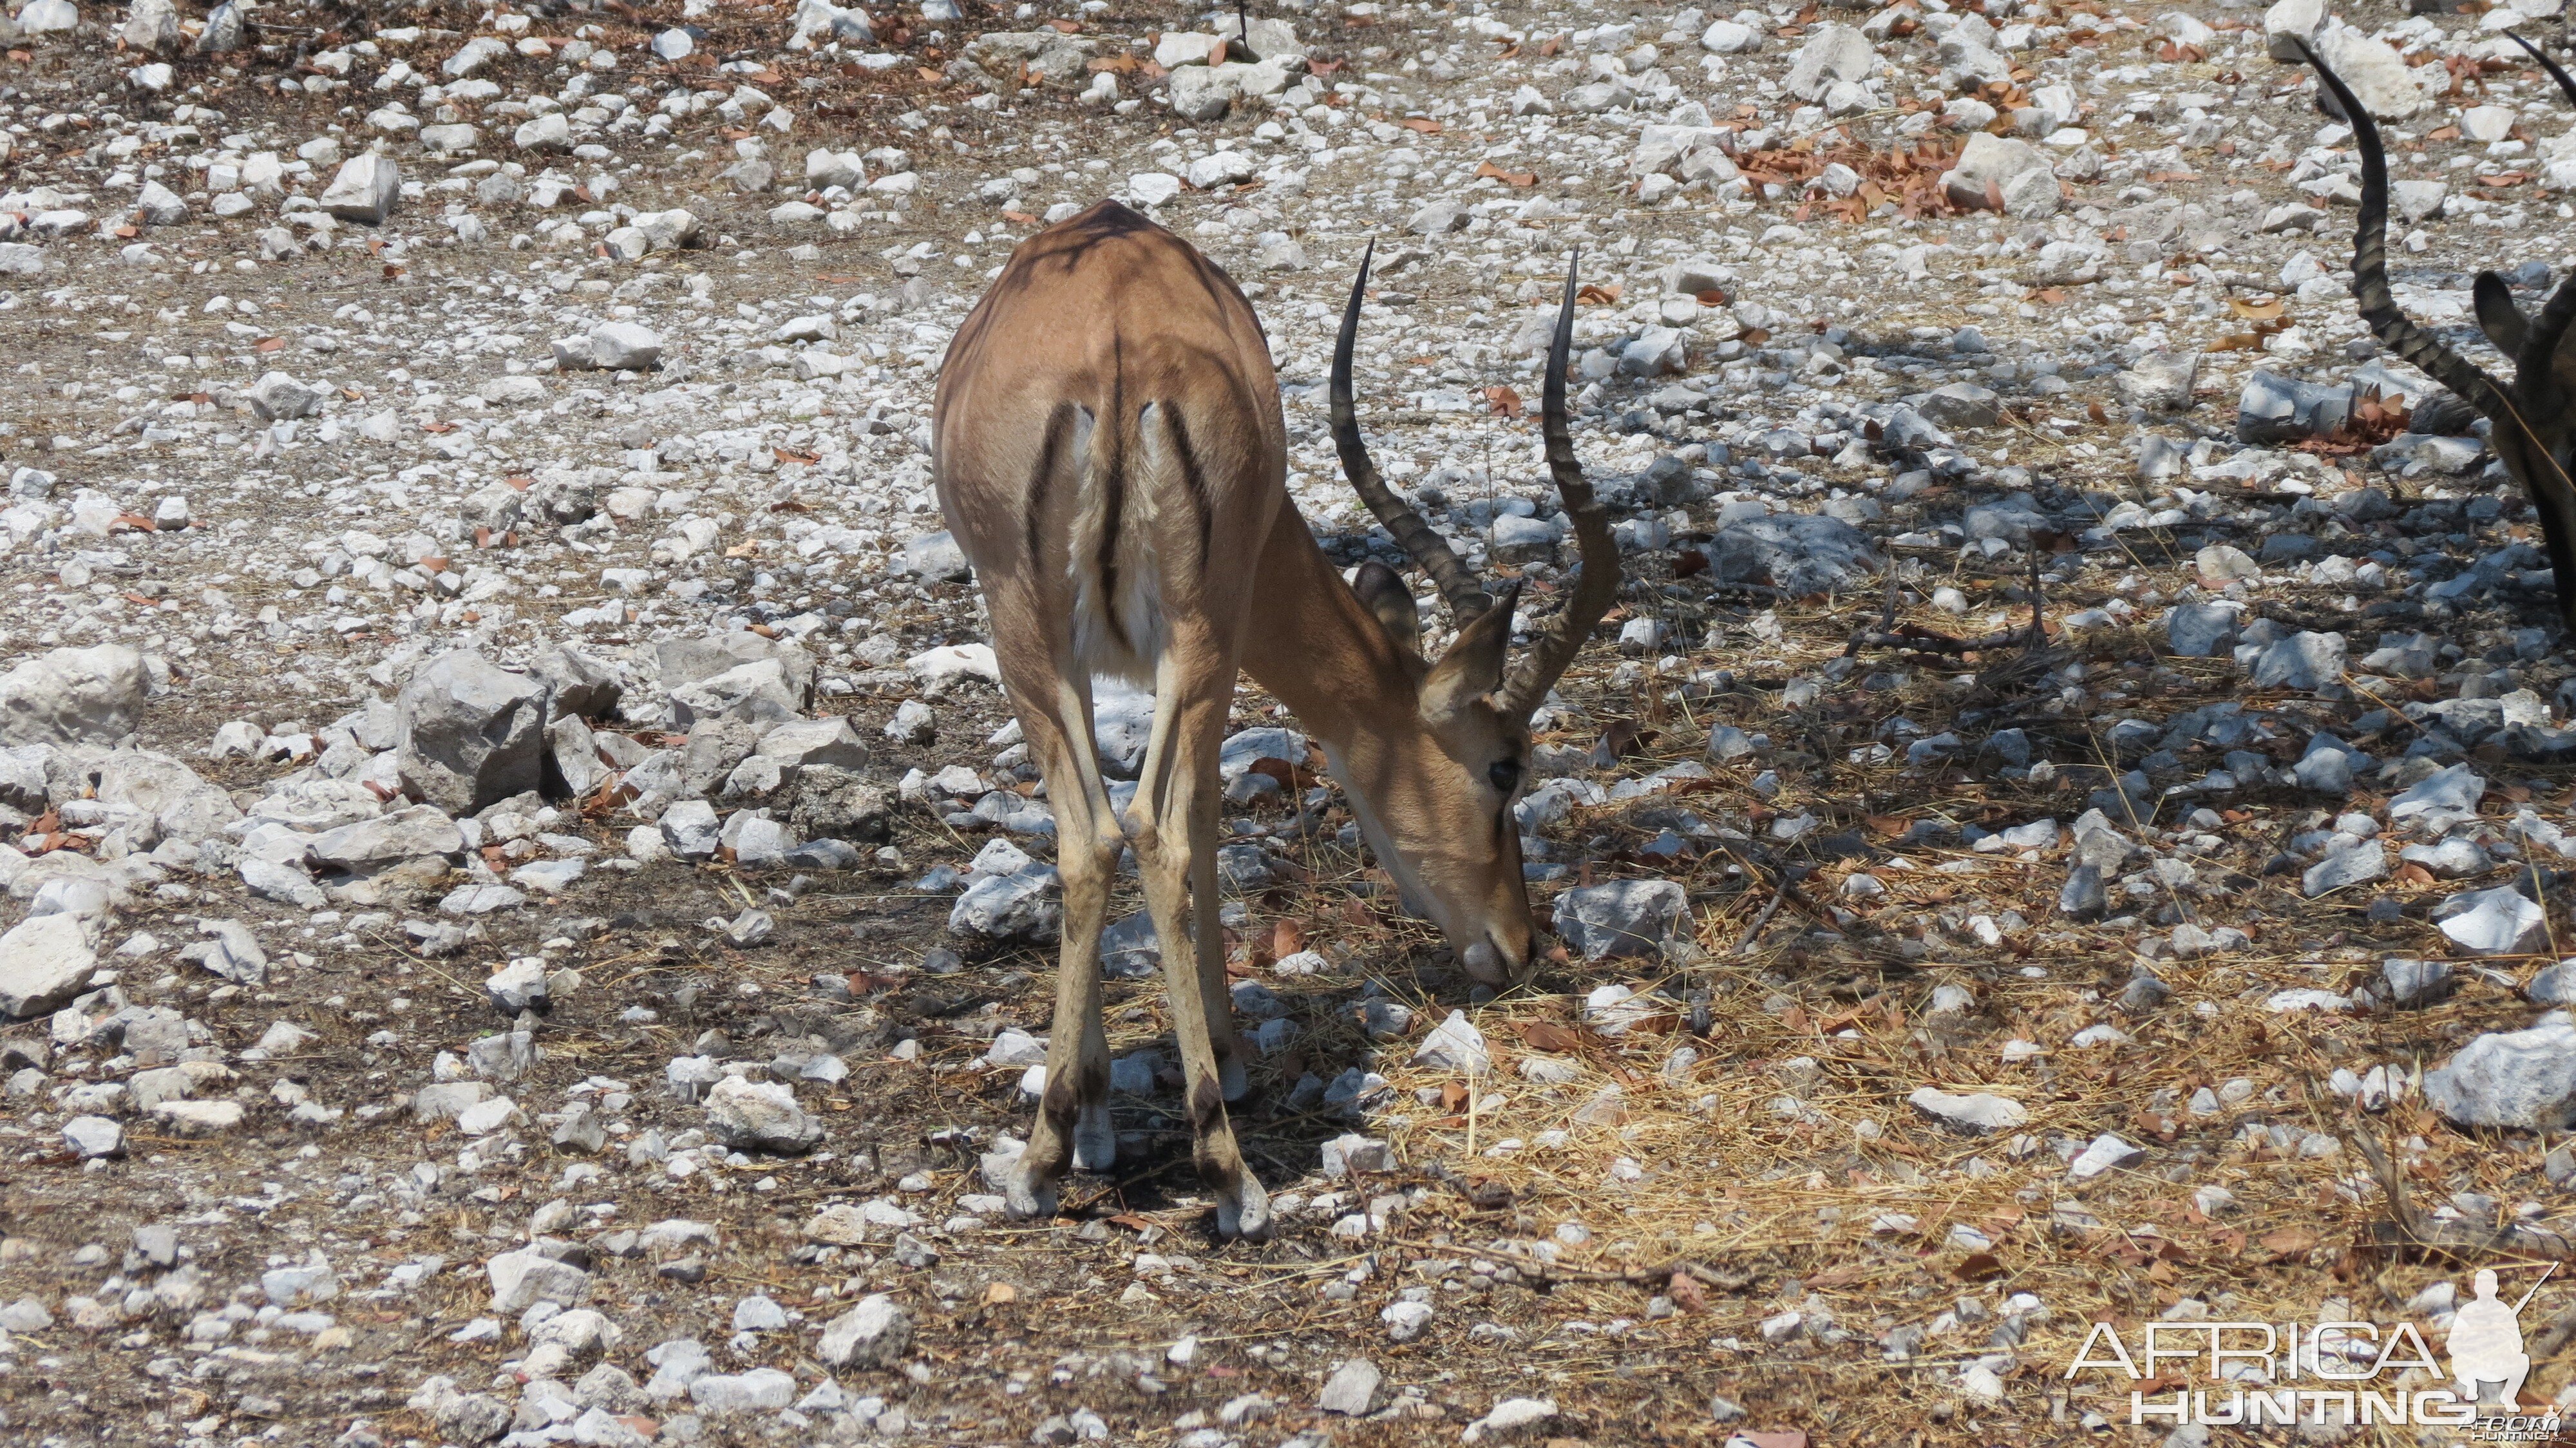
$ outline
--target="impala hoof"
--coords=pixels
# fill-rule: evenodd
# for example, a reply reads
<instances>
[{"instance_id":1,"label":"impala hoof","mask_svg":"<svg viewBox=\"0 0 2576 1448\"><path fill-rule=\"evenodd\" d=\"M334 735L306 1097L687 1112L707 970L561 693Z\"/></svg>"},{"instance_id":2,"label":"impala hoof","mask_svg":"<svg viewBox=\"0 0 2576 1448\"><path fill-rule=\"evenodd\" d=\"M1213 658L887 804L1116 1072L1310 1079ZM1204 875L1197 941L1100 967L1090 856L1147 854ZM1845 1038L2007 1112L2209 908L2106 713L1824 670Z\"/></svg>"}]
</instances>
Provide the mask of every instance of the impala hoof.
<instances>
[{"instance_id":1,"label":"impala hoof","mask_svg":"<svg viewBox=\"0 0 2576 1448\"><path fill-rule=\"evenodd\" d=\"M1082 1107L1074 1128L1071 1164L1075 1170L1098 1172L1109 1170L1116 1162L1116 1137L1108 1106L1103 1102Z\"/></svg>"},{"instance_id":2,"label":"impala hoof","mask_svg":"<svg viewBox=\"0 0 2576 1448\"><path fill-rule=\"evenodd\" d=\"M1015 1219L1051 1218L1058 1209L1058 1193L1056 1183L1043 1177L1030 1166L1024 1164L1015 1168L1006 1180L1004 1190L1006 1214Z\"/></svg>"},{"instance_id":3,"label":"impala hoof","mask_svg":"<svg viewBox=\"0 0 2576 1448\"><path fill-rule=\"evenodd\" d=\"M1230 1193L1220 1192L1217 1202L1217 1225L1221 1236L1252 1241L1267 1241L1272 1233L1272 1218L1268 1193L1248 1171L1241 1176L1237 1189Z\"/></svg>"}]
</instances>

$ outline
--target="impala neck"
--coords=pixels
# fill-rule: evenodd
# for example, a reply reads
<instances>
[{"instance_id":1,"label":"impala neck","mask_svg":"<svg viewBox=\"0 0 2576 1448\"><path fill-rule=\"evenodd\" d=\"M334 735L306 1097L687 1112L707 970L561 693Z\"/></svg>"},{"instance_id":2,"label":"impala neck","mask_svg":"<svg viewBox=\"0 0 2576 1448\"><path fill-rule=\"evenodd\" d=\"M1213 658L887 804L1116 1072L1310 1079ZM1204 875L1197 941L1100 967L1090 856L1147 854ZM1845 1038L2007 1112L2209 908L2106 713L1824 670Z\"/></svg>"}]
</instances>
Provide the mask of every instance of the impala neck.
<instances>
[{"instance_id":1,"label":"impala neck","mask_svg":"<svg viewBox=\"0 0 2576 1448\"><path fill-rule=\"evenodd\" d=\"M1243 641L1242 668L1289 709L1330 756L1341 757L1369 717L1393 706L1409 713L1416 707L1414 674L1403 654L1321 551L1294 506L1280 507L1260 560L1253 616Z\"/></svg>"}]
</instances>

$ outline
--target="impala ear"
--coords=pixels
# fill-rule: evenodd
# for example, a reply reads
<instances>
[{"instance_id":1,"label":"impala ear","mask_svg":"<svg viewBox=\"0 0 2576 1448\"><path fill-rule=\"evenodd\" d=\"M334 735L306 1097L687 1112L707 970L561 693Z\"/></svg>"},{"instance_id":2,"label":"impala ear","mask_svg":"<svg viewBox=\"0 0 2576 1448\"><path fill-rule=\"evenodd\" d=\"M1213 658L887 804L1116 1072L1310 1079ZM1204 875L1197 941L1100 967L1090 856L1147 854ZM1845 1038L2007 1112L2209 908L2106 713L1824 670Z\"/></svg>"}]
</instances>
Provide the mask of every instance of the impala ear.
<instances>
[{"instance_id":1,"label":"impala ear","mask_svg":"<svg viewBox=\"0 0 2576 1448\"><path fill-rule=\"evenodd\" d=\"M1512 632L1512 622L1517 585L1491 608L1469 623L1424 680L1419 695L1419 712L1426 721L1437 722L1452 716L1475 700L1497 691L1502 686Z\"/></svg>"},{"instance_id":2,"label":"impala ear","mask_svg":"<svg viewBox=\"0 0 2576 1448\"><path fill-rule=\"evenodd\" d=\"M1352 589L1396 644L1418 655L1420 651L1419 611L1415 598L1397 573L1383 563L1372 560L1361 565L1352 581Z\"/></svg>"},{"instance_id":3,"label":"impala ear","mask_svg":"<svg viewBox=\"0 0 2576 1448\"><path fill-rule=\"evenodd\" d=\"M2477 276L2473 288L2474 307L2481 328L2487 337L2509 360L2518 362L2529 333L2528 320L2513 301L2507 284L2496 272L2484 271Z\"/></svg>"}]
</instances>

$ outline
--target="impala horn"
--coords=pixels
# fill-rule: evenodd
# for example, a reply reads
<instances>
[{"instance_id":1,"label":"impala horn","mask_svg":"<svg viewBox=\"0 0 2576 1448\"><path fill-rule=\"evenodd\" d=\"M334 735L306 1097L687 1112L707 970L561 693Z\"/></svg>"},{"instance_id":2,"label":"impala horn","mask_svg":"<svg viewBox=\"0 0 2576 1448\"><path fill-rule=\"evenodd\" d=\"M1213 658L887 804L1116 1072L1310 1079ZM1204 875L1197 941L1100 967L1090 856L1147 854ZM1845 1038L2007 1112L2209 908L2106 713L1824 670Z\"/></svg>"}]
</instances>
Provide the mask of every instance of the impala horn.
<instances>
[{"instance_id":1,"label":"impala horn","mask_svg":"<svg viewBox=\"0 0 2576 1448\"><path fill-rule=\"evenodd\" d=\"M1576 656L1616 598L1621 580L1620 564L1606 511L1585 478L1572 444L1566 413L1565 389L1578 287L1576 254L1569 262L1560 310L1549 349L1542 391L1541 425L1547 462L1564 510L1574 524L1582 567L1571 598L1530 650L1507 683L1500 708L1509 717L1526 721Z\"/></svg>"},{"instance_id":2,"label":"impala horn","mask_svg":"<svg viewBox=\"0 0 2576 1448\"><path fill-rule=\"evenodd\" d=\"M2342 108L2362 156L2362 176L2352 287L2360 315L2383 343L2490 419L2490 443L2539 513L2563 626L2576 635L2576 488L2554 444L2564 440L2570 400L2559 384L2554 362L2576 314L2576 276L2560 282L2536 319L2526 316L2512 300L2506 282L2493 271L2479 273L2472 291L2476 313L2486 336L2515 361L2515 383L2509 388L2407 317L2396 303L2387 277L2385 238L2389 185L2384 147L2373 120L2351 91L2304 40L2292 41ZM2529 41L2514 36L2548 71L2572 101L2576 101L2576 84Z\"/></svg>"},{"instance_id":3,"label":"impala horn","mask_svg":"<svg viewBox=\"0 0 2576 1448\"><path fill-rule=\"evenodd\" d=\"M1330 423L1338 452L1348 480L1382 526L1433 581L1451 609L1455 627L1461 629L1492 608L1492 600L1445 541L1409 506L1388 489L1371 459L1356 420L1352 390L1352 364L1357 328L1375 248L1370 242L1341 321L1329 384Z\"/></svg>"}]
</instances>

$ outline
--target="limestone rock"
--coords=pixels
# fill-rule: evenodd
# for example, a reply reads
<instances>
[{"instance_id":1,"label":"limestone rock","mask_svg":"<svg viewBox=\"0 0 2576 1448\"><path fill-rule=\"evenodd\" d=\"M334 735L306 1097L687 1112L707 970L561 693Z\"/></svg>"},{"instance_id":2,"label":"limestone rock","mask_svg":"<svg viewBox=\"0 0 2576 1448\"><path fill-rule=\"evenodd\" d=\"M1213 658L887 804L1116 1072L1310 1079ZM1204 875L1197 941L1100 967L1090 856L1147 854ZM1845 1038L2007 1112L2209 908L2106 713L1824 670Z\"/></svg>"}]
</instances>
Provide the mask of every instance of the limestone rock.
<instances>
[{"instance_id":1,"label":"limestone rock","mask_svg":"<svg viewBox=\"0 0 2576 1448\"><path fill-rule=\"evenodd\" d=\"M142 655L123 645L103 644L84 649L56 648L0 675L0 744L115 744L133 733L140 724L150 681Z\"/></svg>"}]
</instances>

